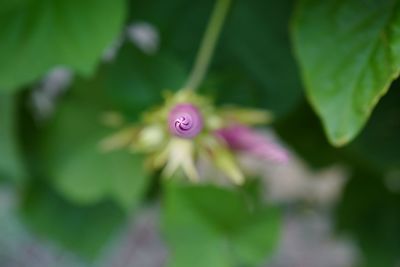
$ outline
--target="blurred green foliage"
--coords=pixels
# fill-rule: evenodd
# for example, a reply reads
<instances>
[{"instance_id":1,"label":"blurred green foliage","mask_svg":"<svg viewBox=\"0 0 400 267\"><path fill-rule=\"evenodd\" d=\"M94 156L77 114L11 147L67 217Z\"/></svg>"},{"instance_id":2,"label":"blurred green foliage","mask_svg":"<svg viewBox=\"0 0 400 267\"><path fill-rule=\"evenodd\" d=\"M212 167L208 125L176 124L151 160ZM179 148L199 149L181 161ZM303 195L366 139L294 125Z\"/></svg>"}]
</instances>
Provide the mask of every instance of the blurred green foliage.
<instances>
[{"instance_id":1,"label":"blurred green foliage","mask_svg":"<svg viewBox=\"0 0 400 267\"><path fill-rule=\"evenodd\" d=\"M48 125L48 130L43 133L44 138L41 146L43 150L43 160L47 165L47 175L51 181L66 197L78 203L84 204L95 203L106 198L113 199L124 207L129 210L136 206L141 197L146 190L146 187L150 180L145 171L143 161L140 156L122 150L108 153L102 152L99 144L103 139L112 134L111 130L101 125L99 112L88 104L71 100L60 105L52 123Z\"/></svg>"},{"instance_id":2,"label":"blurred green foliage","mask_svg":"<svg viewBox=\"0 0 400 267\"><path fill-rule=\"evenodd\" d=\"M395 266L398 262L399 258L400 244L399 235L400 237L400 197L399 192L393 192L389 191L381 176L361 170L357 170L347 186L341 202L338 206L337 212L338 218L338 229L342 231L350 234L357 238L359 244L364 253L365 257L362 263L362 267Z\"/></svg>"},{"instance_id":3,"label":"blurred green foliage","mask_svg":"<svg viewBox=\"0 0 400 267\"><path fill-rule=\"evenodd\" d=\"M104 50L111 40L117 37L124 21L125 9L125 1L119 0L111 2L104 0L99 1L95 0L86 1L72 0L53 1L49 0L13 0L13 1L0 1L0 37L2 41L0 45L0 87L4 90L14 90L27 83L34 81L53 67L59 65L66 65L81 74L87 75L91 74Z\"/></svg>"},{"instance_id":4,"label":"blurred green foliage","mask_svg":"<svg viewBox=\"0 0 400 267\"><path fill-rule=\"evenodd\" d=\"M54 192L49 187L42 183L38 182L29 186L24 193L21 205L21 216L30 228L40 235L55 240L60 244L67 248L80 254L89 259L95 259L104 248L104 244L109 240L110 236L123 222L125 218L123 211L113 203L104 201L91 205L76 205L66 200Z\"/></svg>"},{"instance_id":5,"label":"blurred green foliage","mask_svg":"<svg viewBox=\"0 0 400 267\"><path fill-rule=\"evenodd\" d=\"M164 209L163 228L167 240L171 246L171 261L169 266L180 267L189 266L213 266L217 267L232 266L260 266L265 260L266 256L272 252L279 237L280 223L280 218L278 210L262 206L258 203L253 203L241 193L212 186L181 186L173 184L166 184Z\"/></svg>"},{"instance_id":6,"label":"blurred green foliage","mask_svg":"<svg viewBox=\"0 0 400 267\"><path fill-rule=\"evenodd\" d=\"M17 182L21 180L25 177L25 172L20 153L20 149L18 139L19 135L17 129L18 127L16 119L17 115L17 108L16 97L12 95L5 93L0 93L0 149L0 179L6 177L13 180Z\"/></svg>"},{"instance_id":7,"label":"blurred green foliage","mask_svg":"<svg viewBox=\"0 0 400 267\"><path fill-rule=\"evenodd\" d=\"M0 9L0 180L14 183L20 193L21 213L27 224L41 236L49 238L88 258L95 258L112 235L141 207L150 201L161 201L163 234L171 252L170 266L260 266L276 248L281 230L281 209L264 203L257 190L222 188L210 185L190 186L177 183L157 183L158 174L148 173L141 156L122 151L105 154L100 151L98 143L115 130L102 125L101 116L109 110L120 112L128 123L137 122L144 111L161 102L163 90L179 90L189 72L212 7L215 1L155 0L107 1L1 0ZM207 78L200 90L220 104L235 104L272 110L276 119L272 126L282 140L312 168L319 169L340 163L352 174L337 208L337 228L339 233L348 233L356 239L365 255L364 267L392 266L400 260L400 215L399 191L388 182L400 169L399 117L400 113L399 83L395 82L387 95L383 96L398 74L400 58L400 39L399 0L374 1L308 0L290 1L234 0ZM48 71L60 65L72 70L75 75L67 91L54 100L55 110L47 119L37 120L32 103L32 94L37 91L41 80ZM160 47L154 54L146 54L127 37L126 28L131 22L148 22L159 32ZM112 46L116 51L115 59L103 60L104 50ZM354 142L339 150L329 144L344 145L355 138ZM297 64L291 50L296 52ZM305 89L303 93L300 75Z\"/></svg>"}]
</instances>

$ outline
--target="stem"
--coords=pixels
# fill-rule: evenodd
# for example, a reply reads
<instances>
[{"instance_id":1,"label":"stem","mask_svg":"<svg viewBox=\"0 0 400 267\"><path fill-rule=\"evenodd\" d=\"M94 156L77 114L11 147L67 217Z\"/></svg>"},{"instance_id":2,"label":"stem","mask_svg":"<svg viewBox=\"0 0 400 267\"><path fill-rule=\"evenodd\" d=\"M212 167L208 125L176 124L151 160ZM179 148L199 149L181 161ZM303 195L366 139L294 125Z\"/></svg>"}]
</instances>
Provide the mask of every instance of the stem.
<instances>
[{"instance_id":1,"label":"stem","mask_svg":"<svg viewBox=\"0 0 400 267\"><path fill-rule=\"evenodd\" d=\"M222 28L228 10L231 2L231 0L217 0L205 33L200 46L198 53L196 57L194 66L185 85L183 89L192 90L196 90L199 86L203 80L205 76L215 49L216 44Z\"/></svg>"}]
</instances>

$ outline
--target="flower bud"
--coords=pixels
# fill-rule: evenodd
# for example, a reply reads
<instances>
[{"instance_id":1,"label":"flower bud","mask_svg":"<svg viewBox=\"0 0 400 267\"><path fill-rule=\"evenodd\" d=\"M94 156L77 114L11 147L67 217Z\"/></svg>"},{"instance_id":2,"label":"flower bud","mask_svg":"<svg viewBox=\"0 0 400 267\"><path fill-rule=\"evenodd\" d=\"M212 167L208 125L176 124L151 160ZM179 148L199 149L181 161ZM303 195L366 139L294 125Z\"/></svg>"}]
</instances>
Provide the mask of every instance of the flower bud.
<instances>
[{"instance_id":1,"label":"flower bud","mask_svg":"<svg viewBox=\"0 0 400 267\"><path fill-rule=\"evenodd\" d=\"M187 139L193 138L199 134L203 127L203 119L201 114L197 107L189 103L183 103L175 106L170 112L168 118L169 129L172 134L179 137L184 138L189 138Z\"/></svg>"},{"instance_id":2,"label":"flower bud","mask_svg":"<svg viewBox=\"0 0 400 267\"><path fill-rule=\"evenodd\" d=\"M236 125L225 128L219 129L216 133L219 137L223 139L231 149L238 151L244 152L250 155L252 155L264 160L281 163L285 163L289 160L289 156L287 151L267 135L266 134L262 134L244 125Z\"/></svg>"}]
</instances>

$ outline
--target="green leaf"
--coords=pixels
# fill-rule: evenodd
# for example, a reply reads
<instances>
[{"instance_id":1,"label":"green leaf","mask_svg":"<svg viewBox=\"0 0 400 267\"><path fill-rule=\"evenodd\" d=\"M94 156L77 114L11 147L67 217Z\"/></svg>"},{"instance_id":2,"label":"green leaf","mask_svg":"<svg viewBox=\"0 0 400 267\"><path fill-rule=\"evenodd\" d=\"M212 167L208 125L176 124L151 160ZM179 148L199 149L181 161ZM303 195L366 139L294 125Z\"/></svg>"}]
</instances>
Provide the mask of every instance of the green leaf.
<instances>
[{"instance_id":1,"label":"green leaf","mask_svg":"<svg viewBox=\"0 0 400 267\"><path fill-rule=\"evenodd\" d=\"M364 1L351 0L347 1L335 0L322 1L314 0L301 0L293 20L293 41L300 65L308 97L314 108L322 120L327 135L331 143L338 146L346 144L354 138L361 130L381 96L385 94L392 80L398 76L400 68L400 6L396 0L390 0L376 1L372 0Z\"/></svg>"},{"instance_id":2,"label":"green leaf","mask_svg":"<svg viewBox=\"0 0 400 267\"><path fill-rule=\"evenodd\" d=\"M0 2L0 40L0 87L4 90L13 90L40 77L53 67L57 65L64 65L76 71L80 74L87 75L91 74L105 48L110 45L121 29L124 18L125 4L124 0L109 1L105 0L88 0L84 1L74 0L22 0L13 2L5 1Z\"/></svg>"},{"instance_id":3,"label":"green leaf","mask_svg":"<svg viewBox=\"0 0 400 267\"><path fill-rule=\"evenodd\" d=\"M21 213L26 223L41 237L53 240L65 247L87 258L93 258L104 248L105 244L111 237L124 220L124 213L116 206L111 203L106 202L84 207L75 205L69 202L43 184L39 184L36 180L37 185L28 189L21 205Z\"/></svg>"},{"instance_id":4,"label":"green leaf","mask_svg":"<svg viewBox=\"0 0 400 267\"><path fill-rule=\"evenodd\" d=\"M17 111L16 98L11 95L2 93L4 94L0 94L0 179L2 177L11 179L15 181L19 181L24 178L26 174L24 170L18 145L17 130Z\"/></svg>"},{"instance_id":5,"label":"green leaf","mask_svg":"<svg viewBox=\"0 0 400 267\"><path fill-rule=\"evenodd\" d=\"M212 186L180 186L171 184L166 186L163 223L164 233L171 250L171 259L169 266L173 267L190 266L197 267L259 266L271 253L277 244L280 227L280 216L276 209L251 205L244 196L236 192Z\"/></svg>"},{"instance_id":6,"label":"green leaf","mask_svg":"<svg viewBox=\"0 0 400 267\"><path fill-rule=\"evenodd\" d=\"M130 153L124 150L106 153L100 151L99 143L114 132L104 127L100 122L101 110L91 107L89 103L82 102L75 100L67 100L60 107L53 121L49 126L44 136L44 160L47 164L48 175L58 190L66 197L74 202L86 204L95 203L108 198L115 200L124 207L129 210L137 206L147 188L150 179L145 171L142 159L139 155Z\"/></svg>"}]
</instances>

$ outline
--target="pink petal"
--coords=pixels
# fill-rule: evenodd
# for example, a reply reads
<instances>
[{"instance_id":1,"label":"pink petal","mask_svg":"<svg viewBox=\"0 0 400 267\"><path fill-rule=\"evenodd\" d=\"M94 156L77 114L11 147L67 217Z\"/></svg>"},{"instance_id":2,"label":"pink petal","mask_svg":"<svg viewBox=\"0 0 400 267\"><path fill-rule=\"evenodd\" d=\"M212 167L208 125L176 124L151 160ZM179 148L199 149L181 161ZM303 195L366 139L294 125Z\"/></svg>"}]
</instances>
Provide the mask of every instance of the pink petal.
<instances>
[{"instance_id":1,"label":"pink petal","mask_svg":"<svg viewBox=\"0 0 400 267\"><path fill-rule=\"evenodd\" d=\"M258 132L246 126L242 125L235 125L220 129L216 133L219 137L223 139L228 144L231 149L249 154L255 156L264 160L276 162L281 163L287 162L289 158L288 152L282 147L266 135Z\"/></svg>"}]
</instances>

